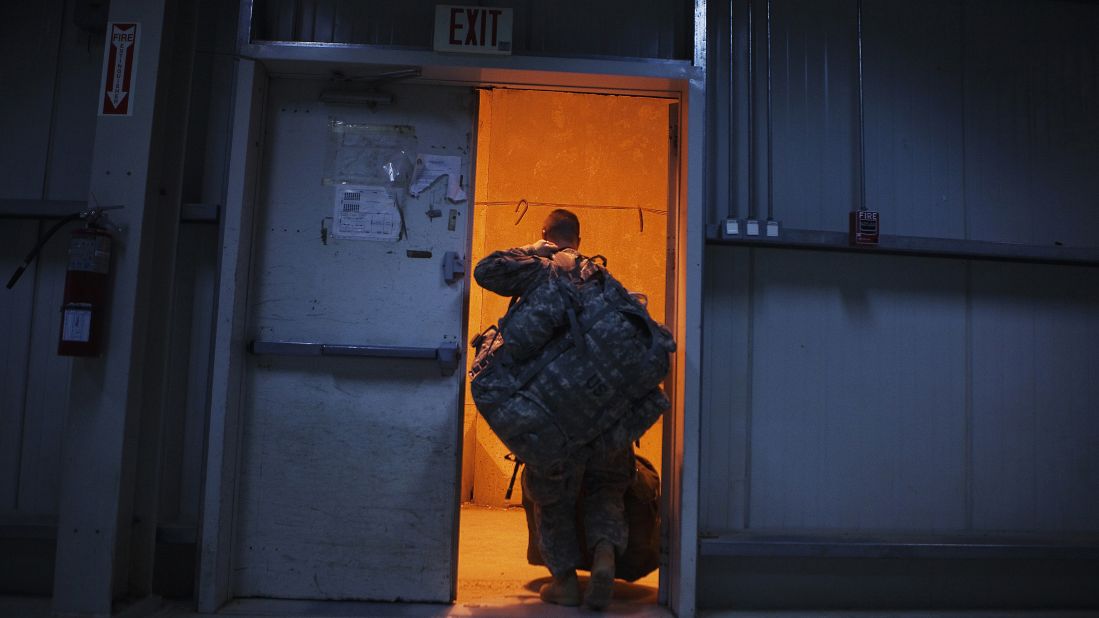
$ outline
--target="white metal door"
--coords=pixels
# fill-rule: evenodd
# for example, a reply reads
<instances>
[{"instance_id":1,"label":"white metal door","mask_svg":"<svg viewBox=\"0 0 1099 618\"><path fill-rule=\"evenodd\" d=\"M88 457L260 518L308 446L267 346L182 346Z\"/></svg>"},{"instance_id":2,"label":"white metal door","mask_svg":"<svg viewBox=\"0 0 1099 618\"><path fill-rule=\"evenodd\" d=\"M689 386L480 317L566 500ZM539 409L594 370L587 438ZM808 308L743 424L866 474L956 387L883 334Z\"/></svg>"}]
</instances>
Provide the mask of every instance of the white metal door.
<instances>
[{"instance_id":1,"label":"white metal door","mask_svg":"<svg viewBox=\"0 0 1099 618\"><path fill-rule=\"evenodd\" d=\"M446 281L444 263L448 251L466 257L468 200L448 200L448 175L414 197L407 188L357 176L371 176L378 162L401 162L375 155L392 146L370 141L380 135L399 135L412 164L422 154L458 156L461 187L468 190L471 136L476 101L469 89L408 84L385 86L394 102L348 105L322 104L321 96L334 82L272 79L267 106L265 149L258 198L246 329L253 344L246 364L240 467L231 571L233 597L452 601L455 587L461 372L452 353L463 350L464 278ZM339 224L362 223L369 233L387 233L379 220L345 218L334 210L341 179L384 188L404 213L400 241L378 241L336 237ZM363 130L354 135L337 133L333 126L354 126Z\"/></svg>"}]
</instances>

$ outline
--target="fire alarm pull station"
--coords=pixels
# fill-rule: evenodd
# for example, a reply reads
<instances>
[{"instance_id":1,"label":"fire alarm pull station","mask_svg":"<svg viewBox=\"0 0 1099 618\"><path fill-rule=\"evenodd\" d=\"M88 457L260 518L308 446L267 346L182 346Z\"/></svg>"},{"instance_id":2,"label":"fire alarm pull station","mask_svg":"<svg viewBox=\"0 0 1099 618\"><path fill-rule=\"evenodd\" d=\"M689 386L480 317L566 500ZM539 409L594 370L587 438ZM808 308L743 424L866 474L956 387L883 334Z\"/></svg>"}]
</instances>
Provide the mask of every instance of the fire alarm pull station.
<instances>
[{"instance_id":1,"label":"fire alarm pull station","mask_svg":"<svg viewBox=\"0 0 1099 618\"><path fill-rule=\"evenodd\" d=\"M852 245L867 245L874 246L878 245L879 239L879 212L875 211L858 210L850 213L849 225L850 241Z\"/></svg>"}]
</instances>

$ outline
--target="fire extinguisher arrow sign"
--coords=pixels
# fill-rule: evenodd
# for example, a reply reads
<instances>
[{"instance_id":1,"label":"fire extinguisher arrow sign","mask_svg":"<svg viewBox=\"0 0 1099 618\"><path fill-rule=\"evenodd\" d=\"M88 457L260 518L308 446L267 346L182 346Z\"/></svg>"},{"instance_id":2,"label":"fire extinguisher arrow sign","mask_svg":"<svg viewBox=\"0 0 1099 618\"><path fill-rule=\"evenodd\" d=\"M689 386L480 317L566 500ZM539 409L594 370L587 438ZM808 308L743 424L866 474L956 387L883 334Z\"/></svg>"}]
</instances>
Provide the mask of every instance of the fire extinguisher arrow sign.
<instances>
[{"instance_id":1,"label":"fire extinguisher arrow sign","mask_svg":"<svg viewBox=\"0 0 1099 618\"><path fill-rule=\"evenodd\" d=\"M99 112L100 116L131 116L137 52L139 41L139 22L112 22L108 24Z\"/></svg>"}]
</instances>

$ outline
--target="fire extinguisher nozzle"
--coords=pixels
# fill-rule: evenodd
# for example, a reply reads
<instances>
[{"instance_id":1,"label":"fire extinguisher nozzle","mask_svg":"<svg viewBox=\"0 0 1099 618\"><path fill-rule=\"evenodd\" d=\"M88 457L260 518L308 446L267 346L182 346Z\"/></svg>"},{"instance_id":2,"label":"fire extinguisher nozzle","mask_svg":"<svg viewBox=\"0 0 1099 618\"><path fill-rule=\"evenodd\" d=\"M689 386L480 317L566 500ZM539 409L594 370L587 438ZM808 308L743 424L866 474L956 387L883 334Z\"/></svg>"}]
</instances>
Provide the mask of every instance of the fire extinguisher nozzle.
<instances>
[{"instance_id":1,"label":"fire extinguisher nozzle","mask_svg":"<svg viewBox=\"0 0 1099 618\"><path fill-rule=\"evenodd\" d=\"M15 284L20 278L28 265L26 262L25 262L18 267L9 280L6 285L6 289L12 289Z\"/></svg>"}]
</instances>

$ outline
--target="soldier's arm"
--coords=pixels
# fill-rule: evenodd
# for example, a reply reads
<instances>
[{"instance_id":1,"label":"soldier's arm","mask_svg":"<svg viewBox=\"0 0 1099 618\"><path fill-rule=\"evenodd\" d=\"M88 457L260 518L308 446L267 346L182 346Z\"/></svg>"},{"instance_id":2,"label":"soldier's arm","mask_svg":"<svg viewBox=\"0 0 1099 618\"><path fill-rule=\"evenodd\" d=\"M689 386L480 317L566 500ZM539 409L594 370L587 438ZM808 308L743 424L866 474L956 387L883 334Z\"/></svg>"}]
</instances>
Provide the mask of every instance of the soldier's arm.
<instances>
[{"instance_id":1,"label":"soldier's arm","mask_svg":"<svg viewBox=\"0 0 1099 618\"><path fill-rule=\"evenodd\" d=\"M494 252L479 261L474 270L474 277L479 285L495 293L505 296L520 296L545 277L550 265L542 256L547 251L545 241L540 241L535 244Z\"/></svg>"}]
</instances>

